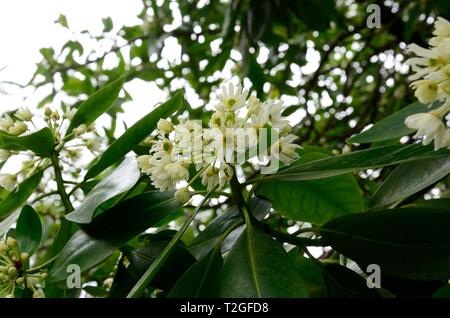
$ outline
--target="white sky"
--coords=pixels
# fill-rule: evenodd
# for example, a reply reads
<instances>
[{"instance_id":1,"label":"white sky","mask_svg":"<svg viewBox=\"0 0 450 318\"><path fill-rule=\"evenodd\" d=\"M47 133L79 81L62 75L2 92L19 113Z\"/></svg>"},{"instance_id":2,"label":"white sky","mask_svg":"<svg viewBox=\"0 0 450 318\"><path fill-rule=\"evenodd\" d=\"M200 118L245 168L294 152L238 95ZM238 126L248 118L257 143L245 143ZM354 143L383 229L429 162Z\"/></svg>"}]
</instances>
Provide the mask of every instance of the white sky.
<instances>
[{"instance_id":1,"label":"white sky","mask_svg":"<svg viewBox=\"0 0 450 318\"><path fill-rule=\"evenodd\" d=\"M114 23L113 33L124 25L133 25L139 22L136 16L140 11L142 6L141 1L137 0L38 0L0 0L0 69L6 66L4 70L0 72L0 81L12 81L24 84L29 80L35 69L35 63L41 60L39 48L51 46L58 48L74 36L70 31L53 22L63 13L67 18L70 28L76 33L86 29L93 34L100 34L103 28L102 19L110 15ZM129 103L125 106L127 115L124 119L129 126L149 111L149 107L165 99L166 95L151 84L137 80L127 84L126 88L134 98L133 102ZM27 106L31 108L39 101L40 94L30 95L30 90L17 89L8 85L8 95L0 94L0 113L6 110L14 109L20 106ZM21 96L29 96L24 100Z\"/></svg>"}]
</instances>

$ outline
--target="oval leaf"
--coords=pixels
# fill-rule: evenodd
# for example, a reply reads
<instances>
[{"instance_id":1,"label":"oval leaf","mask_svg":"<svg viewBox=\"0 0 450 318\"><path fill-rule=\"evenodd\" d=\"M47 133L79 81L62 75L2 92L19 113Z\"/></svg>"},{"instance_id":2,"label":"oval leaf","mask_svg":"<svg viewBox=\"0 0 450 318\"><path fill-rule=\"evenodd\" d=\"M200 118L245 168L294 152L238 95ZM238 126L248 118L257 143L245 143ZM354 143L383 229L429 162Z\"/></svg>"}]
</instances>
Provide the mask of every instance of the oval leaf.
<instances>
[{"instance_id":1,"label":"oval leaf","mask_svg":"<svg viewBox=\"0 0 450 318\"><path fill-rule=\"evenodd\" d=\"M338 252L357 262L363 268L370 264L377 264L381 267L382 273L396 277L413 280L421 280L426 281L450 279L450 243L448 236L450 229L450 212L443 210L403 208L343 216L330 221L323 226L320 231L323 239Z\"/></svg>"},{"instance_id":2,"label":"oval leaf","mask_svg":"<svg viewBox=\"0 0 450 318\"><path fill-rule=\"evenodd\" d=\"M155 128L159 119L168 117L182 106L183 98L181 92L179 92L170 99L155 109L140 120L131 127L127 129L125 133L112 143L104 152L97 161L88 171L85 177L85 180L94 177L107 168L119 160L135 147L138 144L144 140Z\"/></svg>"},{"instance_id":3,"label":"oval leaf","mask_svg":"<svg viewBox=\"0 0 450 318\"><path fill-rule=\"evenodd\" d=\"M351 174L337 176L316 180L290 181L271 181L263 183L257 188L256 193L269 199L272 203L275 210L290 219L309 222L315 224L322 224L331 219L338 216L350 213L360 212L364 210L362 194L357 182ZM326 155L317 153L311 153L304 156L303 160L326 157Z\"/></svg>"},{"instance_id":4,"label":"oval leaf","mask_svg":"<svg viewBox=\"0 0 450 318\"><path fill-rule=\"evenodd\" d=\"M15 233L17 238L19 249L21 252L25 252L30 255L34 254L38 247L40 243L42 236L42 228L41 221L38 215L34 209L31 206L27 205L22 208L22 209L18 219Z\"/></svg>"},{"instance_id":5,"label":"oval leaf","mask_svg":"<svg viewBox=\"0 0 450 318\"><path fill-rule=\"evenodd\" d=\"M0 202L0 218L6 217L13 211L23 205L26 201L31 195L37 187L43 175L43 171L39 171L27 179L22 182L14 192L9 193L5 199Z\"/></svg>"},{"instance_id":6,"label":"oval leaf","mask_svg":"<svg viewBox=\"0 0 450 318\"><path fill-rule=\"evenodd\" d=\"M273 297L277 298L282 297L307 297L308 294L301 278L295 269L282 245L257 228L247 227L238 240L233 246L225 260L221 280L221 297L241 297L250 298Z\"/></svg>"},{"instance_id":7,"label":"oval leaf","mask_svg":"<svg viewBox=\"0 0 450 318\"><path fill-rule=\"evenodd\" d=\"M381 186L377 190L374 194L371 200L371 204L373 208L381 208L402 200L414 194L439 181L450 173L450 158L441 158L439 159L435 159L405 163L399 166L389 175Z\"/></svg>"},{"instance_id":8,"label":"oval leaf","mask_svg":"<svg viewBox=\"0 0 450 318\"><path fill-rule=\"evenodd\" d=\"M82 102L74 115L68 128L66 134L69 134L75 128L82 124L89 125L94 122L97 118L109 109L113 104L117 98L123 85L125 78L126 77L122 76L101 88L97 91L91 95L83 102Z\"/></svg>"},{"instance_id":9,"label":"oval leaf","mask_svg":"<svg viewBox=\"0 0 450 318\"><path fill-rule=\"evenodd\" d=\"M31 134L20 136L12 136L0 131L0 149L24 151L29 150L35 153L36 155L44 157L50 157L53 152L54 142L54 138L52 133L49 128L44 128Z\"/></svg>"},{"instance_id":10,"label":"oval leaf","mask_svg":"<svg viewBox=\"0 0 450 318\"><path fill-rule=\"evenodd\" d=\"M107 200L119 194L128 190L134 186L138 180L140 175L140 171L136 159L132 157L127 157L116 169L96 185L88 194L81 205L73 212L65 216L66 219L76 223L90 223L97 207Z\"/></svg>"},{"instance_id":11,"label":"oval leaf","mask_svg":"<svg viewBox=\"0 0 450 318\"><path fill-rule=\"evenodd\" d=\"M417 113L428 112L432 109L437 107L439 105L435 105L431 108L418 102L416 102L386 117L367 130L350 138L348 141L352 143L370 143L388 140L405 136L414 132L415 131L407 127L404 123L405 119L409 116Z\"/></svg>"},{"instance_id":12,"label":"oval leaf","mask_svg":"<svg viewBox=\"0 0 450 318\"><path fill-rule=\"evenodd\" d=\"M220 248L216 248L207 255L195 263L182 275L168 295L168 298L215 298L219 297L220 281L220 275L223 263Z\"/></svg>"},{"instance_id":13,"label":"oval leaf","mask_svg":"<svg viewBox=\"0 0 450 318\"><path fill-rule=\"evenodd\" d=\"M49 272L49 281L57 281L65 279L67 275L66 269L69 264L75 264L79 265L82 271L89 269L104 260L117 249L136 236L157 223L168 215L177 211L180 207L180 203L174 199L172 192L166 192L152 191L134 197L124 201L104 212L97 217L89 224L83 226L72 237L59 254Z\"/></svg>"}]
</instances>

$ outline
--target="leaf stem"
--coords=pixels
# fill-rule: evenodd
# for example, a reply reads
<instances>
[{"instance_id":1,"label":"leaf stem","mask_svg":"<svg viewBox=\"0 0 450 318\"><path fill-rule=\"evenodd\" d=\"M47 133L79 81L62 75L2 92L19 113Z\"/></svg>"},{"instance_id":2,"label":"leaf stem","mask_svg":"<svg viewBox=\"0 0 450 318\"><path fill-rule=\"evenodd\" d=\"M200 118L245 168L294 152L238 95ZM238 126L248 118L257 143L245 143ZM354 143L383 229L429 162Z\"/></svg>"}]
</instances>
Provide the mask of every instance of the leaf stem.
<instances>
[{"instance_id":1,"label":"leaf stem","mask_svg":"<svg viewBox=\"0 0 450 318\"><path fill-rule=\"evenodd\" d=\"M173 251L177 243L189 226L194 219L197 213L209 198L210 194L214 192L217 188L217 186L210 191L210 192L206 194L202 201L196 208L194 211L185 222L180 229L174 236L158 257L150 266L134 287L132 289L127 296L127 298L134 298L139 297L147 286L156 275L160 269L164 264Z\"/></svg>"}]
</instances>

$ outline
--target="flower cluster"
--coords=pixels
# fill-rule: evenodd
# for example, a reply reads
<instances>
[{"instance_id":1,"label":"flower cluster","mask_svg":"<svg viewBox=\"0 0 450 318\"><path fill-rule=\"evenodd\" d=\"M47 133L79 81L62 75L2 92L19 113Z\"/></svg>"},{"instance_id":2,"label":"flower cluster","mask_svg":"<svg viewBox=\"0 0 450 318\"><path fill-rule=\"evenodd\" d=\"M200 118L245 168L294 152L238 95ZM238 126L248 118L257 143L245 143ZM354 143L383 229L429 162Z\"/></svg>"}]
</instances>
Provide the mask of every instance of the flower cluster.
<instances>
[{"instance_id":1,"label":"flower cluster","mask_svg":"<svg viewBox=\"0 0 450 318\"><path fill-rule=\"evenodd\" d=\"M11 237L7 237L5 241L0 241L0 297L9 298L14 298L16 288L23 289L27 288L31 291L34 298L43 298L44 296L43 288L45 287L45 280L47 276L47 272L40 272L32 274L25 272L25 266L29 260L29 253L19 252L17 241Z\"/></svg>"},{"instance_id":2,"label":"flower cluster","mask_svg":"<svg viewBox=\"0 0 450 318\"><path fill-rule=\"evenodd\" d=\"M450 130L443 121L445 117L450 111L450 22L442 18L438 18L434 25L433 37L429 42L430 47L427 49L414 44L408 45L408 51L417 55L409 59L405 62L411 66L414 73L410 78L413 81L411 85L415 91L415 95L421 103L430 104L437 102L440 107L427 113L421 113L412 115L406 118L405 123L408 127L417 131L415 138L423 138L423 144L425 145L430 143L434 140L435 149L450 147Z\"/></svg>"},{"instance_id":3,"label":"flower cluster","mask_svg":"<svg viewBox=\"0 0 450 318\"><path fill-rule=\"evenodd\" d=\"M218 102L206 128L202 127L201 121L185 120L174 126L168 119L162 119L158 122L156 134L147 141L152 145L149 154L138 157L138 161L142 171L150 176L153 185L162 191L175 188L180 181L188 181L190 185L196 178L201 178L201 182L210 190L216 187L223 187L232 177L235 172L235 167L255 158L259 159L265 158L266 163L277 164L281 163L288 165L298 158L297 149L301 147L294 143L296 136L290 133L291 129L287 119L281 115L285 108L280 100L269 100L262 102L255 96L251 94L240 85L226 84L217 92ZM182 202L187 202L190 196L189 187L184 187L175 191L175 197ZM193 177L189 174L192 170L197 171ZM265 160L259 160L260 165Z\"/></svg>"},{"instance_id":4,"label":"flower cluster","mask_svg":"<svg viewBox=\"0 0 450 318\"><path fill-rule=\"evenodd\" d=\"M95 155L100 151L102 144L102 138L94 133L95 129L93 125L87 127L84 124L74 129L70 136L64 136L65 131L70 121L74 115L77 109L68 109L62 112L46 106L42 115L33 114L27 107L22 107L11 113L5 113L0 119L0 129L1 133L16 137L18 137L28 132L32 133L36 130L45 126L51 130L61 156L62 165L66 164L65 170L72 171L74 175L79 175L80 166L73 164L82 157L82 151L83 147ZM44 168L49 165L50 159L40 157L31 152L0 149L0 161L5 161L16 155L23 155L28 158L22 161L22 167L20 171L14 174L8 173L0 173L0 186L9 192L13 191L16 187L20 178L24 179L30 176L38 170Z\"/></svg>"}]
</instances>

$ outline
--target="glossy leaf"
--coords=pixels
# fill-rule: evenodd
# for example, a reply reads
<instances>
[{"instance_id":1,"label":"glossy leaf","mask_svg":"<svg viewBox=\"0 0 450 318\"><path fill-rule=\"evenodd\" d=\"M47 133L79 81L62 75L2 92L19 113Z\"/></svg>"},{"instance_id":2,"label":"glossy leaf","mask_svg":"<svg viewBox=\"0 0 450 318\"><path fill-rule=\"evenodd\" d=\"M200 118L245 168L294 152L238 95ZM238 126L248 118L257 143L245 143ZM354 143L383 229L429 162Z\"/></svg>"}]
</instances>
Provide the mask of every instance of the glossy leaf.
<instances>
[{"instance_id":1,"label":"glossy leaf","mask_svg":"<svg viewBox=\"0 0 450 318\"><path fill-rule=\"evenodd\" d=\"M445 150L433 151L433 147L418 145L391 145L367 149L346 154L321 159L299 164L294 164L276 174L266 176L256 180L260 182L274 180L307 180L324 178L367 169L388 166L406 162L442 158L450 156L450 150Z\"/></svg>"},{"instance_id":2,"label":"glossy leaf","mask_svg":"<svg viewBox=\"0 0 450 318\"><path fill-rule=\"evenodd\" d=\"M202 258L191 266L180 278L167 296L170 298L214 298L219 297L220 281L220 275L223 263L220 248L217 248L212 250L209 254Z\"/></svg>"},{"instance_id":3,"label":"glossy leaf","mask_svg":"<svg viewBox=\"0 0 450 318\"><path fill-rule=\"evenodd\" d=\"M81 103L71 121L66 134L72 133L72 130L82 124L89 125L110 108L118 97L124 83L125 77L119 77L110 83L101 88L97 91L88 97L85 101Z\"/></svg>"},{"instance_id":4,"label":"glossy leaf","mask_svg":"<svg viewBox=\"0 0 450 318\"><path fill-rule=\"evenodd\" d=\"M230 251L225 260L221 278L221 297L247 297L252 298L259 297L307 297L308 294L302 279L296 271L287 254L281 244L257 228L251 227L247 227Z\"/></svg>"},{"instance_id":5,"label":"glossy leaf","mask_svg":"<svg viewBox=\"0 0 450 318\"><path fill-rule=\"evenodd\" d=\"M138 180L140 175L140 171L136 159L133 157L127 157L118 167L96 185L88 194L80 206L76 208L73 212L65 216L68 220L77 223L90 223L96 209L104 202L111 198L132 188Z\"/></svg>"},{"instance_id":6,"label":"glossy leaf","mask_svg":"<svg viewBox=\"0 0 450 318\"><path fill-rule=\"evenodd\" d=\"M23 205L31 195L37 187L43 175L43 171L39 171L27 179L22 182L14 192L9 193L5 199L0 202L0 218L3 218L7 216L15 210Z\"/></svg>"},{"instance_id":7,"label":"glossy leaf","mask_svg":"<svg viewBox=\"0 0 450 318\"><path fill-rule=\"evenodd\" d=\"M234 226L243 221L241 213L236 206L230 207L217 217L201 232L194 239L189 245L188 250L198 259L204 258L205 256L209 254L221 237L230 227ZM271 208L271 204L269 201L254 197L250 202L250 211L258 220L262 220L267 214ZM241 231L243 230L238 228L235 232ZM234 236L232 232L229 236ZM223 245L227 245L225 241Z\"/></svg>"},{"instance_id":8,"label":"glossy leaf","mask_svg":"<svg viewBox=\"0 0 450 318\"><path fill-rule=\"evenodd\" d=\"M66 267L70 264L78 264L83 271L92 267L108 257L117 249L133 238L161 220L168 215L177 211L180 207L179 202L174 199L172 192L163 192L156 191L145 193L124 201L109 210L104 212L97 217L89 224L82 226L72 237L59 254L55 262L49 272L49 281L58 281L66 278Z\"/></svg>"},{"instance_id":9,"label":"glossy leaf","mask_svg":"<svg viewBox=\"0 0 450 318\"><path fill-rule=\"evenodd\" d=\"M29 254L29 255L33 255L39 246L42 236L42 228L41 221L38 214L36 212L31 206L27 205L22 208L22 209L18 219L15 232L17 239L20 252L25 252Z\"/></svg>"},{"instance_id":10,"label":"glossy leaf","mask_svg":"<svg viewBox=\"0 0 450 318\"><path fill-rule=\"evenodd\" d=\"M86 180L94 177L107 168L119 160L147 137L155 128L159 119L168 117L180 108L183 102L183 97L180 91L170 99L155 109L126 130L124 134L111 144L109 148L105 150L97 161L88 171L85 177Z\"/></svg>"},{"instance_id":11,"label":"glossy leaf","mask_svg":"<svg viewBox=\"0 0 450 318\"><path fill-rule=\"evenodd\" d=\"M307 258L303 256L303 251L298 247L291 250L288 254L291 260L294 265L296 270L302 278L305 284L307 290L310 297L326 297L327 295L325 283L321 267L318 266L314 260Z\"/></svg>"},{"instance_id":12,"label":"glossy leaf","mask_svg":"<svg viewBox=\"0 0 450 318\"><path fill-rule=\"evenodd\" d=\"M338 216L356 212L360 212L364 210L362 194L357 182L351 174L331 177L317 180L281 181L271 181L262 183L257 189L256 193L265 197L271 201L275 210L290 219L308 222L316 224L322 224L331 219ZM304 156L301 160L308 160L326 157L326 155L317 153L311 153Z\"/></svg>"},{"instance_id":13,"label":"glossy leaf","mask_svg":"<svg viewBox=\"0 0 450 318\"><path fill-rule=\"evenodd\" d=\"M386 178L384 182L373 195L371 202L372 208L379 208L388 206L388 205L402 200L414 194L439 181L450 173L450 158L442 158L430 160L411 162L400 165Z\"/></svg>"},{"instance_id":14,"label":"glossy leaf","mask_svg":"<svg viewBox=\"0 0 450 318\"><path fill-rule=\"evenodd\" d=\"M447 237L450 230L450 212L443 210L403 208L349 215L336 218L323 225L320 231L322 238L338 252L357 262L363 269L369 264L377 264L382 268L382 272L388 275L405 279L428 281L450 279L450 242Z\"/></svg>"},{"instance_id":15,"label":"glossy leaf","mask_svg":"<svg viewBox=\"0 0 450 318\"><path fill-rule=\"evenodd\" d=\"M414 114L424 112L428 112L437 106L431 108L418 102L416 102L386 117L367 130L350 138L348 141L352 143L370 143L388 140L401 137L413 133L414 131L406 126L404 122L407 117Z\"/></svg>"},{"instance_id":16,"label":"glossy leaf","mask_svg":"<svg viewBox=\"0 0 450 318\"><path fill-rule=\"evenodd\" d=\"M45 128L33 133L20 136L13 136L1 131L0 132L0 149L23 151L29 150L35 153L36 155L44 157L50 157L53 152L54 142L54 138L52 133L49 128Z\"/></svg>"},{"instance_id":17,"label":"glossy leaf","mask_svg":"<svg viewBox=\"0 0 450 318\"><path fill-rule=\"evenodd\" d=\"M436 291L432 296L432 298L450 298L450 285L445 285L445 286Z\"/></svg>"}]
</instances>

